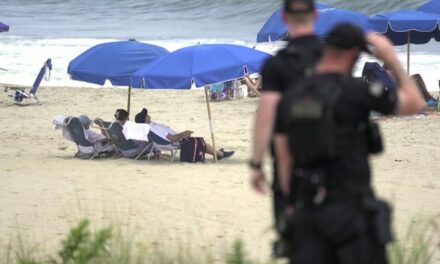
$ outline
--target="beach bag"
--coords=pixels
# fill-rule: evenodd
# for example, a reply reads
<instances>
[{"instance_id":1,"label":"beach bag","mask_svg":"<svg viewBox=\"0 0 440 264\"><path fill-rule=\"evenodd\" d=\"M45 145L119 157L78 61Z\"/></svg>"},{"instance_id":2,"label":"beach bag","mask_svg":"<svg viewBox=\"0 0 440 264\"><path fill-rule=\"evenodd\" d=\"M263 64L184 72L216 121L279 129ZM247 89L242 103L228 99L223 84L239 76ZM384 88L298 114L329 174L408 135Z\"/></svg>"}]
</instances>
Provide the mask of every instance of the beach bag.
<instances>
[{"instance_id":1,"label":"beach bag","mask_svg":"<svg viewBox=\"0 0 440 264\"><path fill-rule=\"evenodd\" d=\"M200 162L204 162L205 158L206 149L206 145L204 139L201 137L187 137L189 138L184 138L180 141L181 145L180 150L180 162L187 162L191 163Z\"/></svg>"}]
</instances>

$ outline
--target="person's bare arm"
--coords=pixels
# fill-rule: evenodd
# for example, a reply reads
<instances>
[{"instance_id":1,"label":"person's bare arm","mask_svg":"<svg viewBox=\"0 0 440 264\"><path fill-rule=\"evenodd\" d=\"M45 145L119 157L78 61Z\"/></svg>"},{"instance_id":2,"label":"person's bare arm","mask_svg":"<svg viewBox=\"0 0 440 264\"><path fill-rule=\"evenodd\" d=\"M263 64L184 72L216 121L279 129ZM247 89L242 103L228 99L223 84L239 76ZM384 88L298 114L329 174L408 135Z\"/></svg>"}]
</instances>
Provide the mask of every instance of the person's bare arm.
<instances>
[{"instance_id":1,"label":"person's bare arm","mask_svg":"<svg viewBox=\"0 0 440 264\"><path fill-rule=\"evenodd\" d=\"M168 134L167 134L166 138L173 143L177 142L184 138L188 137L194 132L192 131L187 130L180 133L174 135Z\"/></svg>"},{"instance_id":2,"label":"person's bare arm","mask_svg":"<svg viewBox=\"0 0 440 264\"><path fill-rule=\"evenodd\" d=\"M293 158L288 148L288 140L287 135L283 134L275 134L275 152L277 161L278 171L278 175L277 175L279 182L280 189L284 196L288 196L290 193L290 177L292 169L293 163Z\"/></svg>"},{"instance_id":3,"label":"person's bare arm","mask_svg":"<svg viewBox=\"0 0 440 264\"><path fill-rule=\"evenodd\" d=\"M259 106L256 115L254 126L252 144L252 148L251 161L256 164L262 164L265 152L269 145L273 130L276 108L280 98L280 93L276 92L268 92L270 91L262 93ZM251 185L255 191L260 193L264 193L264 186L266 183L264 172L263 170L252 169L251 174Z\"/></svg>"},{"instance_id":4,"label":"person's bare arm","mask_svg":"<svg viewBox=\"0 0 440 264\"><path fill-rule=\"evenodd\" d=\"M405 115L418 113L425 107L425 103L421 94L417 88L414 82L406 72L402 66L399 60L392 44L386 37L377 33L368 33L367 38L368 42L374 47L373 51L375 56L379 59L383 60L387 66L392 72L392 74L397 83L398 89L398 108L395 114Z\"/></svg>"}]
</instances>

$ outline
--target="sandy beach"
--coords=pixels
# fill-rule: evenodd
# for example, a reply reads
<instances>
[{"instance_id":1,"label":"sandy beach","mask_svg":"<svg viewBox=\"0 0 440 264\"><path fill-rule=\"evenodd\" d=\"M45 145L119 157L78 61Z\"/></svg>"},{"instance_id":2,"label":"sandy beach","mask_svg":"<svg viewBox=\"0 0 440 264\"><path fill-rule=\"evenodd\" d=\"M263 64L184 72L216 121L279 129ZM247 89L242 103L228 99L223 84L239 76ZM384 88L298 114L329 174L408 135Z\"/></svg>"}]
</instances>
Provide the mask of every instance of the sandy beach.
<instances>
[{"instance_id":1,"label":"sandy beach","mask_svg":"<svg viewBox=\"0 0 440 264\"><path fill-rule=\"evenodd\" d=\"M61 137L61 132L53 129L51 122L54 115L86 115L112 121L115 108L126 108L127 90L116 88L94 88L42 87L38 93L43 105L17 106L12 104L3 92L0 97L0 119L3 124L0 129L0 250L4 249L19 231L30 245L37 243L41 249L51 252L56 251L69 228L83 218L89 218L96 225L117 221L134 232L138 241L147 245L162 243L171 245L191 243L196 249L212 251L216 255L221 255L226 245L237 238L242 239L252 259L267 260L270 253L270 242L273 238L270 197L257 195L251 191L248 182L249 173L246 163L249 156L251 127L258 102L256 98L211 103L217 147L235 150L235 155L230 159L214 164L210 155L205 164L186 164L178 162L117 159L80 160L72 158L77 146ZM401 118L388 118L380 121L385 138L386 154L372 159L376 193L393 204L395 231L403 235L415 216L424 219L440 216L440 154L439 147L440 116L434 112L429 115ZM205 100L203 90L176 91L172 90L134 90L132 96L132 114L147 106L153 120L170 126L177 131L189 129L211 142ZM435 263L440 263L440 255L437 251Z\"/></svg>"}]
</instances>

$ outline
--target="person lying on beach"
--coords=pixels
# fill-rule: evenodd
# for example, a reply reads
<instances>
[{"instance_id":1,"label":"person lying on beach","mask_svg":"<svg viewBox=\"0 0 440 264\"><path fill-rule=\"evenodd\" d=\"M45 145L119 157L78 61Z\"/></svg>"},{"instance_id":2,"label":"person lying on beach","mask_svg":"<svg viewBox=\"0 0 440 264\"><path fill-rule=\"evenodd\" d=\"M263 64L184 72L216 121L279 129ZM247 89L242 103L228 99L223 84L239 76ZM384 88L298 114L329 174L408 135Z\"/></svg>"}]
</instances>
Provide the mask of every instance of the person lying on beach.
<instances>
[{"instance_id":1,"label":"person lying on beach","mask_svg":"<svg viewBox=\"0 0 440 264\"><path fill-rule=\"evenodd\" d=\"M143 107L142 111L135 115L135 123L145 123L150 125L150 131L165 140L171 143L178 144L183 138L190 137L193 131L189 130L184 131L180 133L175 132L174 130L167 126L163 124L152 122L151 117L148 113L148 109L144 108ZM212 155L216 154L218 160L225 159L231 157L234 153L234 151L226 151L222 148L218 150L214 151L214 148L210 144L206 144L206 153Z\"/></svg>"}]
</instances>

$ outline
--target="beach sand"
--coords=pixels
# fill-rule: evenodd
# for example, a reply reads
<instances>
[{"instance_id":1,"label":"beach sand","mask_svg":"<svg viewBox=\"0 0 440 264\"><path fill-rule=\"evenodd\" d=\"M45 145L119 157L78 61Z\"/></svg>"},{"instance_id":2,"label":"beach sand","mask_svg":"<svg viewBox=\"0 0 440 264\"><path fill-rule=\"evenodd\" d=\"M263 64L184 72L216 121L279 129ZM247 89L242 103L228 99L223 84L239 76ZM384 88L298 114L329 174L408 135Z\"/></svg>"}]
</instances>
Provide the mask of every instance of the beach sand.
<instances>
[{"instance_id":1,"label":"beach sand","mask_svg":"<svg viewBox=\"0 0 440 264\"><path fill-rule=\"evenodd\" d=\"M0 97L0 194L0 251L20 232L28 245L39 244L39 248L50 253L59 250L61 239L65 238L67 230L83 218L88 218L97 226L114 221L131 230L139 242L148 245L156 244L184 245L189 243L197 250L220 256L228 245L236 238L242 239L252 259L267 260L270 252L270 242L273 238L270 197L257 195L251 191L248 183L249 173L246 163L249 156L251 127L258 100L253 98L212 103L211 107L217 146L236 151L232 158L214 164L210 155L205 164L186 164L178 162L117 159L80 160L72 158L77 146L61 137L60 131L54 131L50 121L56 114L71 115L87 114L91 117L99 117L112 121L115 108L126 108L127 90L116 88L55 88L43 87L38 92L43 105L17 106L10 103L5 94ZM395 228L399 234L404 234L415 216L425 219L440 215L440 156L439 145L440 117L436 114L425 116L402 118L388 118L380 121L385 137L386 153L372 159L376 193L393 204ZM211 143L206 106L203 90L176 91L172 90L134 90L132 96L132 113L136 113L146 106L153 120L170 126L177 131L189 129ZM440 255L436 254L436 263L440 263Z\"/></svg>"}]
</instances>

